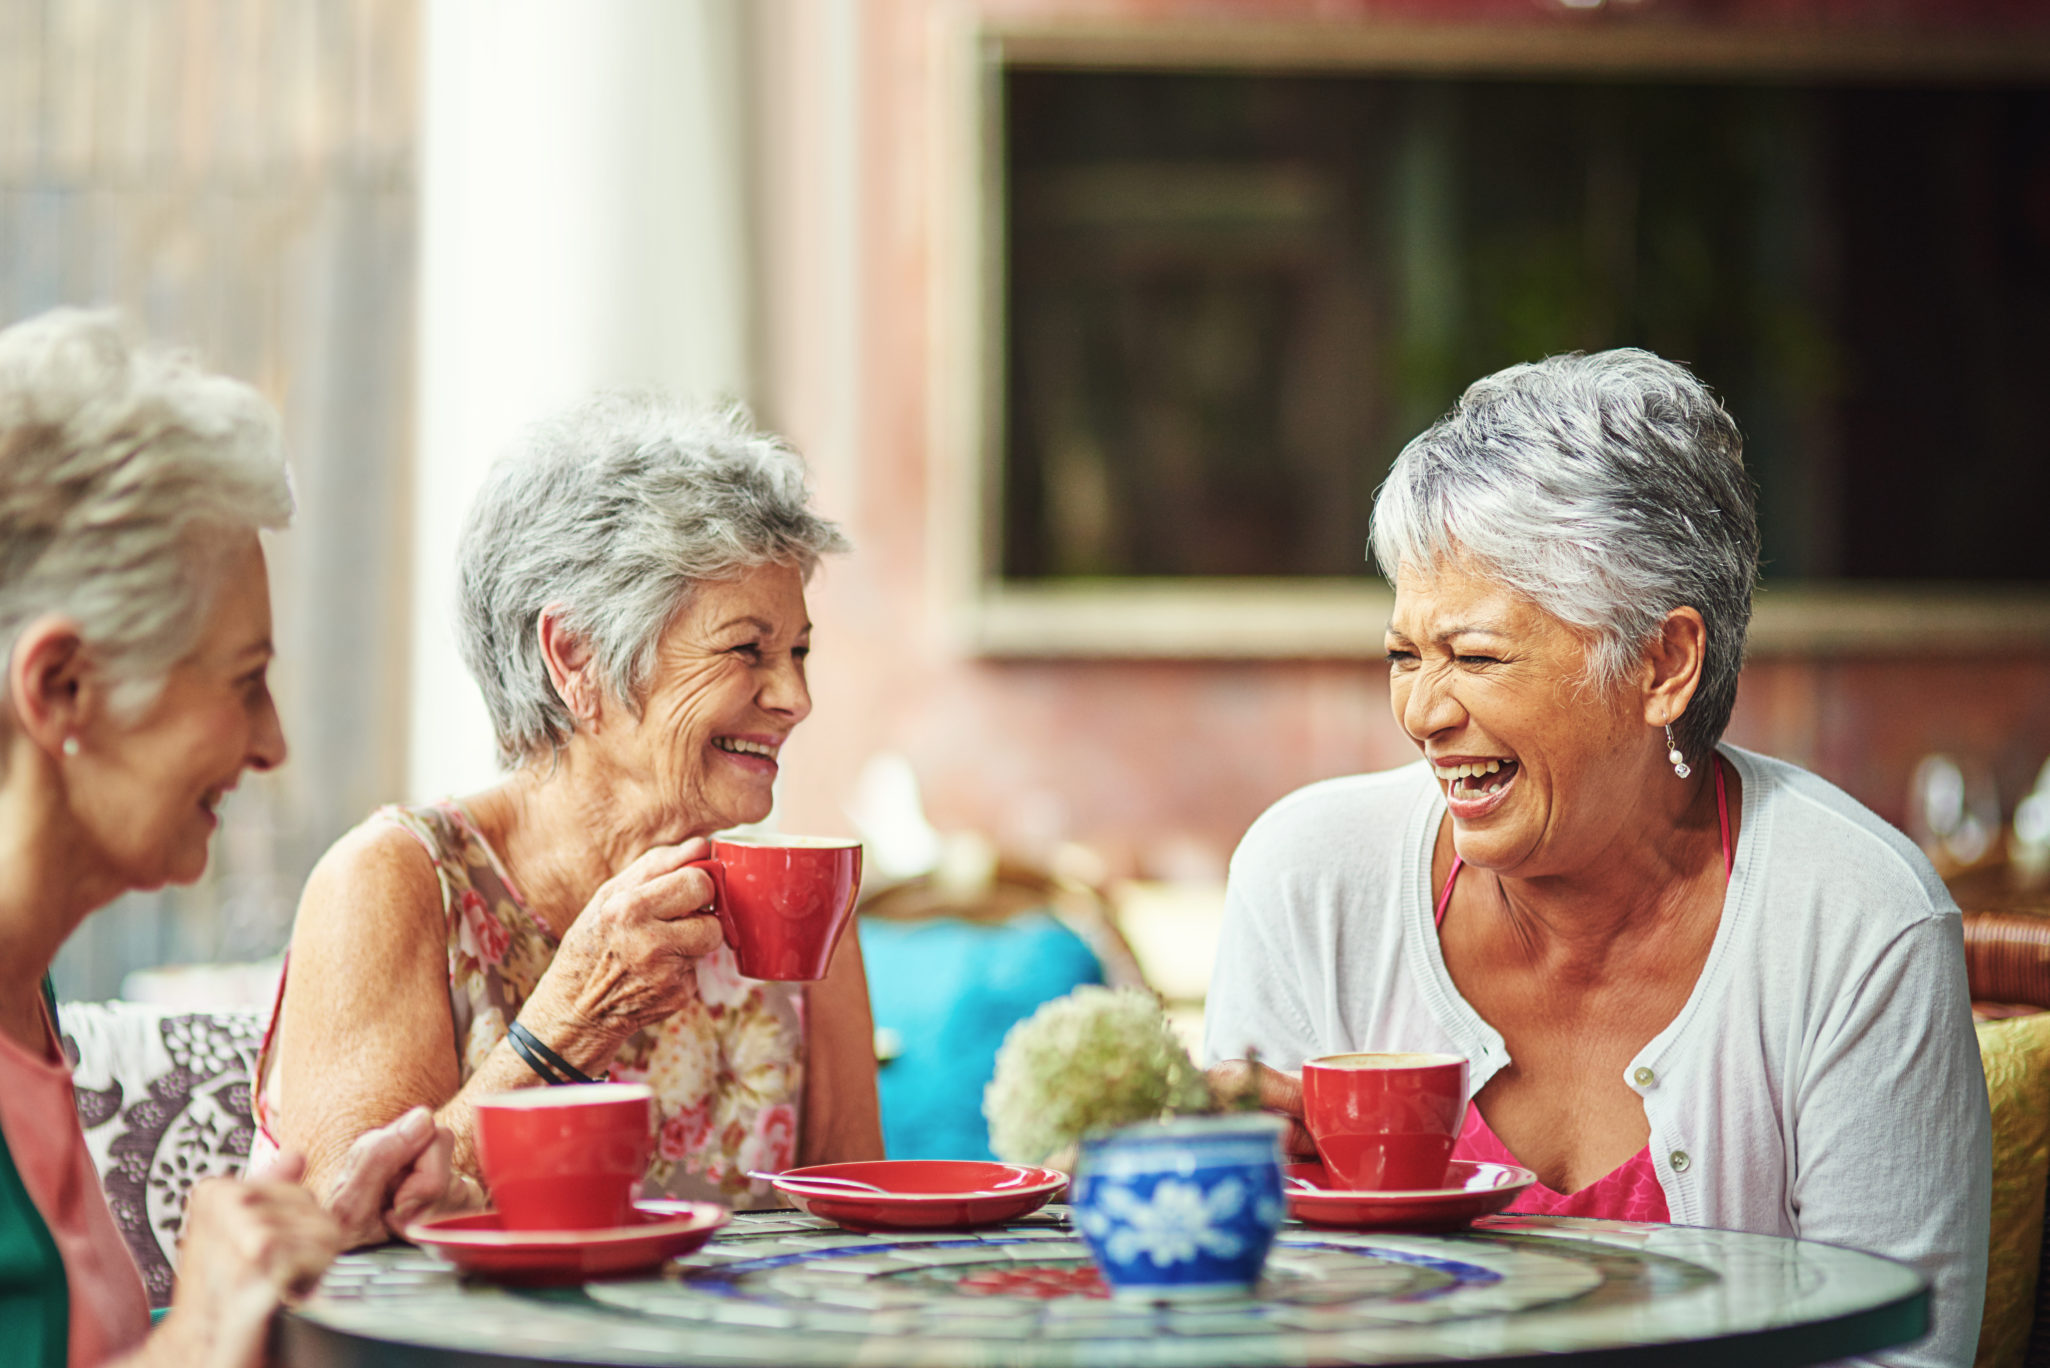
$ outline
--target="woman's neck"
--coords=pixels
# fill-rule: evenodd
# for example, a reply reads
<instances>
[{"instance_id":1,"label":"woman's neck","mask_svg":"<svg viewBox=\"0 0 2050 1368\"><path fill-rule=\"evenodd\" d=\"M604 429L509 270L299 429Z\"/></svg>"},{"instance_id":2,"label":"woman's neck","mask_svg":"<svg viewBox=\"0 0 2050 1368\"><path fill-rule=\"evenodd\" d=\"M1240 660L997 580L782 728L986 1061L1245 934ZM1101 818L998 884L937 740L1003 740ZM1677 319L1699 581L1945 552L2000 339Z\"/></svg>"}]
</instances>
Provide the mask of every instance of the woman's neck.
<instances>
[{"instance_id":1,"label":"woman's neck","mask_svg":"<svg viewBox=\"0 0 2050 1368\"><path fill-rule=\"evenodd\" d=\"M541 761L522 767L502 783L464 800L464 805L502 861L530 912L559 937L566 931L599 887L648 849L703 832L658 830L641 816L651 806L620 798L635 787L620 776L607 773L574 743L552 763Z\"/></svg>"},{"instance_id":2,"label":"woman's neck","mask_svg":"<svg viewBox=\"0 0 2050 1368\"><path fill-rule=\"evenodd\" d=\"M124 890L119 878L104 868L70 814L48 756L17 734L7 746L5 775L0 780L0 1030L39 1057L47 1044L42 1020L41 983L61 946L85 917Z\"/></svg>"},{"instance_id":3,"label":"woman's neck","mask_svg":"<svg viewBox=\"0 0 2050 1368\"><path fill-rule=\"evenodd\" d=\"M1568 871L1527 876L1474 869L1461 875L1456 896L1467 905L1498 914L1498 926L1516 939L1524 957L1558 971L1600 977L1610 956L1627 952L1645 936L1657 936L1676 922L1719 908L1727 881L1712 766L1701 766L1685 781L1663 774L1671 788L1654 787L1587 857L1575 859ZM1733 767L1725 767L1731 850L1735 850L1740 814L1740 783ZM1440 888L1451 870L1452 833L1449 818L1442 829L1435 864Z\"/></svg>"}]
</instances>

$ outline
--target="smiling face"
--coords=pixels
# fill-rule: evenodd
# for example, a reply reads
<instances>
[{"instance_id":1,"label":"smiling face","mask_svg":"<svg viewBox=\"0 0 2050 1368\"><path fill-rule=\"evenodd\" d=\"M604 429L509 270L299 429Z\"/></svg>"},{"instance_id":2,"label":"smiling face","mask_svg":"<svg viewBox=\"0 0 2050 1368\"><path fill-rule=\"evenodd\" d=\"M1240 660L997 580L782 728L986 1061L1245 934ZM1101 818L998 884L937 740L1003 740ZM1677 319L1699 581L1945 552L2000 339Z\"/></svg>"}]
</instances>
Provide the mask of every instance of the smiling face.
<instances>
[{"instance_id":1,"label":"smiling face","mask_svg":"<svg viewBox=\"0 0 2050 1368\"><path fill-rule=\"evenodd\" d=\"M790 565L765 565L732 580L700 584L686 608L664 630L640 718L620 742L615 761L646 785L663 812L660 835L674 840L763 819L771 808L781 746L812 708L805 671L811 633L801 571Z\"/></svg>"},{"instance_id":2,"label":"smiling face","mask_svg":"<svg viewBox=\"0 0 2050 1368\"><path fill-rule=\"evenodd\" d=\"M160 694L139 718L123 719L100 708L79 730L80 754L68 764L70 805L112 876L131 889L194 881L203 873L220 802L246 769L269 770L285 759L285 741L266 677L272 650L267 568L259 540L252 532L222 563L220 584L192 651L169 670Z\"/></svg>"},{"instance_id":3,"label":"smiling face","mask_svg":"<svg viewBox=\"0 0 2050 1368\"><path fill-rule=\"evenodd\" d=\"M1467 566L1447 562L1434 574L1397 573L1395 606L1387 636L1392 704L1396 718L1430 761L1448 799L1456 850L1468 863L1523 878L1578 869L1614 840L1656 777L1661 751L1646 742L1644 700L1629 686L1605 693L1583 683L1590 656L1585 638L1537 606Z\"/></svg>"}]
</instances>

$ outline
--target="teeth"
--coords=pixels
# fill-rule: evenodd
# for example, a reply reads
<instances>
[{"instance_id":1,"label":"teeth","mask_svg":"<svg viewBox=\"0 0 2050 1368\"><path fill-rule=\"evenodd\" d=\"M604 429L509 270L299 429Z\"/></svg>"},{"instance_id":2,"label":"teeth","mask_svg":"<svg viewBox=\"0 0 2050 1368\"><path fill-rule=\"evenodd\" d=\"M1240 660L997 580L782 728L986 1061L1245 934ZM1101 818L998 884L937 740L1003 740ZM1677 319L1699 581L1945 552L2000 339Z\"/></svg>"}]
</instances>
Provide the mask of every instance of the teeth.
<instances>
[{"instance_id":1,"label":"teeth","mask_svg":"<svg viewBox=\"0 0 2050 1368\"><path fill-rule=\"evenodd\" d=\"M1441 781L1450 782L1465 778L1477 778L1497 773L1501 770L1503 762L1496 760L1451 766L1434 766L1434 772Z\"/></svg>"},{"instance_id":2,"label":"teeth","mask_svg":"<svg viewBox=\"0 0 2050 1368\"><path fill-rule=\"evenodd\" d=\"M732 753L757 755L767 758L774 759L777 753L774 747L738 738L715 738L713 745Z\"/></svg>"}]
</instances>

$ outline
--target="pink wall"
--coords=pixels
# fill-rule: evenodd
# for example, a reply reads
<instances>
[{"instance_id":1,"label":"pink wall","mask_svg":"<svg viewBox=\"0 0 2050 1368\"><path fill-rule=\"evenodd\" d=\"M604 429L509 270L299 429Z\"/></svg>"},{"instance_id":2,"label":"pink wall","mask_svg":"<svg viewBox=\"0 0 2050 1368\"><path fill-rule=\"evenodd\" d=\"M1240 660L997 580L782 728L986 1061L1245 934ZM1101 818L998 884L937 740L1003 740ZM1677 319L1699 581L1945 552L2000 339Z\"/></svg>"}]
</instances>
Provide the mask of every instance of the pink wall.
<instances>
[{"instance_id":1,"label":"pink wall","mask_svg":"<svg viewBox=\"0 0 2050 1368\"><path fill-rule=\"evenodd\" d=\"M786 818L794 829L846 829L843 808L863 761L881 749L906 753L926 786L929 812L941 829L973 827L1027 848L1057 836L1085 839L1122 874L1218 868L1248 823L1278 796L1318 778L1406 762L1415 754L1388 714L1384 666L1368 661L1205 663L988 661L953 652L942 630L928 536L934 471L930 388L940 370L929 322L936 201L930 131L934 0L869 0L862 58L859 421L848 466L821 469L824 502L855 536L858 554L826 569L813 588L815 716L786 752ZM1747 670L1732 740L1812 766L1894 821L1900 818L1908 774L1921 753L1946 748L1994 766L2009 804L2050 751L2050 657L2037 645L2016 656L1760 661ZM987 8L1013 14L1306 14L1503 12L1504 4L1287 0L1169 4L1147 0L989 0ZM786 299L774 317L769 414L802 446L815 451L829 419L807 352L805 301ZM1713 7L1716 12L1840 14L1844 3L1755 1ZM1980 0L1975 12L1998 18L2014 7ZM1894 14L1931 11L1932 3L1891 5ZM1503 0L1528 15L1536 0Z\"/></svg>"}]
</instances>

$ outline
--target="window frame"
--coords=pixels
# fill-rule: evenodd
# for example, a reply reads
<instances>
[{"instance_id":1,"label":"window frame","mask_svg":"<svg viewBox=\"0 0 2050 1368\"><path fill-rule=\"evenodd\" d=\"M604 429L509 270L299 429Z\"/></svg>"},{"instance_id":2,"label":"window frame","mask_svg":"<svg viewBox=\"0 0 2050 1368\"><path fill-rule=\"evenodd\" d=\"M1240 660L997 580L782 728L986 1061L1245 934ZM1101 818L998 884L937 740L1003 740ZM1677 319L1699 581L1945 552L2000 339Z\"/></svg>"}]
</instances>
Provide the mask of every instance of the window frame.
<instances>
[{"instance_id":1,"label":"window frame","mask_svg":"<svg viewBox=\"0 0 2050 1368\"><path fill-rule=\"evenodd\" d=\"M1357 579L1136 577L1026 582L1004 579L1000 563L1006 426L1004 73L1013 69L1572 76L1625 79L1896 82L1906 80L2050 80L2050 33L1709 27L1595 12L1513 25L1454 25L1359 21L1085 21L965 15L943 39L933 124L940 196L935 237L934 521L931 536L950 636L967 653L993 658L1360 659L1380 656L1393 593L1363 563ZM1941 650L2050 652L2050 586L1837 579L1764 584L1756 598L1749 654L1809 658L1915 655Z\"/></svg>"}]
</instances>

